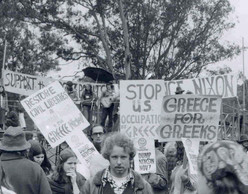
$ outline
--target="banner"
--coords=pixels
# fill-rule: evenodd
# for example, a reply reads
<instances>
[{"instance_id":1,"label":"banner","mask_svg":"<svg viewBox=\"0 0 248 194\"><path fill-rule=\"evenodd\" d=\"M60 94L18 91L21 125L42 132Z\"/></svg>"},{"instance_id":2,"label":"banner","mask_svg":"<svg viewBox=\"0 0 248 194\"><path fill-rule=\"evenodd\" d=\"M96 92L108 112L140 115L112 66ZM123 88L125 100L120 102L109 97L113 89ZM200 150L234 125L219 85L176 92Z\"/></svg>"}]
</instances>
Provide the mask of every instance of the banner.
<instances>
[{"instance_id":1,"label":"banner","mask_svg":"<svg viewBox=\"0 0 248 194\"><path fill-rule=\"evenodd\" d=\"M197 165L197 160L199 153L199 145L200 141L196 139L185 138L181 138L185 149L186 155L188 159L189 165L190 174L192 174L196 175L198 170Z\"/></svg>"},{"instance_id":2,"label":"banner","mask_svg":"<svg viewBox=\"0 0 248 194\"><path fill-rule=\"evenodd\" d=\"M179 80L167 81L165 82L165 86L166 90L165 95L174 95L176 90L176 87L180 86L183 90L185 90L184 94L188 91L192 92L193 94L200 95L219 95L223 97L221 98L226 98L233 97L237 96L237 77L233 74L227 74L223 75L219 75L210 77L200 78L189 79Z\"/></svg>"},{"instance_id":3,"label":"banner","mask_svg":"<svg viewBox=\"0 0 248 194\"><path fill-rule=\"evenodd\" d=\"M151 138L137 138L134 140L134 144L136 148L136 154L134 158L134 170L139 173L142 174L152 173L156 173L156 164L155 147L154 140Z\"/></svg>"},{"instance_id":4,"label":"banner","mask_svg":"<svg viewBox=\"0 0 248 194\"><path fill-rule=\"evenodd\" d=\"M38 91L48 85L54 81L52 78L43 77L39 76L35 76L26 74L18 73L13 71L7 70L2 70L2 74L4 86L5 90L8 92L14 93L22 95L28 96Z\"/></svg>"},{"instance_id":5,"label":"banner","mask_svg":"<svg viewBox=\"0 0 248 194\"><path fill-rule=\"evenodd\" d=\"M19 94L21 95L28 96L36 92L45 87L56 80L52 78L49 78L40 76L36 76L25 74L20 73L8 70L3 70L2 73L4 86L6 91L9 92ZM78 98L80 98L84 89L86 84L90 84L96 97L100 97L102 93L102 92L106 90L106 85L104 84L99 83L77 82L73 82L73 86L74 90L76 90ZM116 93L118 94L119 92L118 85L114 83L114 88ZM59 80L59 82L63 85L64 89L67 81L63 80Z\"/></svg>"},{"instance_id":6,"label":"banner","mask_svg":"<svg viewBox=\"0 0 248 194\"><path fill-rule=\"evenodd\" d=\"M163 97L165 93L164 82L163 80L127 80L123 81L120 81L120 131L124 133L131 138L140 137L149 137L156 140L157 136L155 130L159 125L160 121L161 107Z\"/></svg>"},{"instance_id":7,"label":"banner","mask_svg":"<svg viewBox=\"0 0 248 194\"><path fill-rule=\"evenodd\" d=\"M76 155L80 162L81 163L80 168L80 172L86 177L90 176L90 177L94 176L97 172L106 168L109 164L108 160L104 159L102 155L98 152L94 146L85 135L82 131L76 131L66 138L66 141Z\"/></svg>"},{"instance_id":8,"label":"banner","mask_svg":"<svg viewBox=\"0 0 248 194\"><path fill-rule=\"evenodd\" d=\"M58 81L56 81L21 101L21 104L49 143L53 148L65 141L66 137L70 135L74 131L79 131L89 126L88 122L76 106L67 93Z\"/></svg>"},{"instance_id":9,"label":"banner","mask_svg":"<svg viewBox=\"0 0 248 194\"><path fill-rule=\"evenodd\" d=\"M161 115L161 125L158 127L157 132L159 137L159 141L163 142L172 141L181 141L181 138L193 138L198 139L201 141L217 141L218 128L220 117L220 113L222 98L219 96L210 96L188 95L175 95L173 96L168 96L164 97L162 106Z\"/></svg>"}]
</instances>

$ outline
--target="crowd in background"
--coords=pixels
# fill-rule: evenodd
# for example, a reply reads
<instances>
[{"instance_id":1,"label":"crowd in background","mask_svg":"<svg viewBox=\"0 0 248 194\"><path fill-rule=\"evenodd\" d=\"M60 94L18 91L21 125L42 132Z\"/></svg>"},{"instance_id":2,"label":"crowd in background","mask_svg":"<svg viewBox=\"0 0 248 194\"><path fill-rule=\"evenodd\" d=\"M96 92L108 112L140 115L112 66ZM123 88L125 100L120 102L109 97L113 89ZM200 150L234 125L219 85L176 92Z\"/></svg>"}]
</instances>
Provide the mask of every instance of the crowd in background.
<instances>
[{"instance_id":1,"label":"crowd in background","mask_svg":"<svg viewBox=\"0 0 248 194\"><path fill-rule=\"evenodd\" d=\"M31 194L35 193L47 194L51 193L56 194L93 194L101 193L105 194L117 193L147 193L170 194L218 194L222 193L229 194L243 194L248 193L248 159L247 155L248 141L248 135L242 135L239 142L223 140L212 143L201 143L198 161L198 176L193 176L189 171L189 165L183 156L184 154L184 149L181 142L160 143L156 141L154 143L156 150L155 154L156 160L156 173L140 174L134 171L134 165L133 158L137 152L131 139L118 132L107 133L101 125L95 125L90 129L91 133L91 140L96 148L109 163L108 167L97 171L89 180L86 180L83 175L77 172L77 167L78 161L76 156L69 147L60 152L58 161L56 165L52 165L48 159L46 151L38 140L30 139L20 127L9 127L5 132L2 140L0 144L1 156L1 163L0 173L1 177L2 193L20 193Z\"/></svg>"}]
</instances>

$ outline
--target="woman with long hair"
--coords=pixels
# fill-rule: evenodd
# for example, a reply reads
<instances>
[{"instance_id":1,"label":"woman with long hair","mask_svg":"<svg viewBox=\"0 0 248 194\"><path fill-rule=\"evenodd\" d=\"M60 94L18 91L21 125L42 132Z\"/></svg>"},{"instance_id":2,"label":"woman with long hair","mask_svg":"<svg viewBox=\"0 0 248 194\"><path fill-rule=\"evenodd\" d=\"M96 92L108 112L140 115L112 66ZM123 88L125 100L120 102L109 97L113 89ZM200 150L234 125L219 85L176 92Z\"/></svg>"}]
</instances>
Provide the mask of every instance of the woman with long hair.
<instances>
[{"instance_id":1,"label":"woman with long hair","mask_svg":"<svg viewBox=\"0 0 248 194\"><path fill-rule=\"evenodd\" d=\"M82 175L76 172L77 159L74 153L69 149L65 149L60 153L59 158L59 162L53 174L49 177L49 181L52 191L53 194L78 194L80 193L80 189L84 184L86 180Z\"/></svg>"},{"instance_id":2,"label":"woman with long hair","mask_svg":"<svg viewBox=\"0 0 248 194\"><path fill-rule=\"evenodd\" d=\"M248 158L242 147L238 144L234 142L230 141L226 141L218 141L214 143L208 144L204 146L199 156L198 161L198 181L197 186L198 194L248 194Z\"/></svg>"},{"instance_id":3,"label":"woman with long hair","mask_svg":"<svg viewBox=\"0 0 248 194\"><path fill-rule=\"evenodd\" d=\"M29 142L31 145L28 155L29 159L39 164L47 176L48 175L52 172L52 167L50 161L48 160L46 152L44 148L38 141L34 140L29 140Z\"/></svg>"}]
</instances>

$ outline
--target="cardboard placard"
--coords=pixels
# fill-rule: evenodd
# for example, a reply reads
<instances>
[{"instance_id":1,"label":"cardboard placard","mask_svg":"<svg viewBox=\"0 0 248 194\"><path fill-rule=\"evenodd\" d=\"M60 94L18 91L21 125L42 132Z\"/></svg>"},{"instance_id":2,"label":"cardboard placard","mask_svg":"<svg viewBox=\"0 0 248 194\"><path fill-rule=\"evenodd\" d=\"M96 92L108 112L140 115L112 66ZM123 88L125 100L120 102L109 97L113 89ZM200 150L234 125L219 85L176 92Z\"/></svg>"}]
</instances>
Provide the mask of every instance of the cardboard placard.
<instances>
[{"instance_id":1,"label":"cardboard placard","mask_svg":"<svg viewBox=\"0 0 248 194\"><path fill-rule=\"evenodd\" d=\"M202 141L217 141L217 137L220 117L220 113L222 98L219 96L211 96L189 95L175 95L173 96L168 96L164 97L162 106L161 115L161 124L157 129L157 133L159 137L159 141L163 142L172 141L181 141L181 138L193 138L198 139Z\"/></svg>"},{"instance_id":2,"label":"cardboard placard","mask_svg":"<svg viewBox=\"0 0 248 194\"><path fill-rule=\"evenodd\" d=\"M134 163L135 171L136 171L141 174L154 173L156 173L156 162L155 149L154 140L151 138L137 138L133 140L136 148L136 155L134 158Z\"/></svg>"},{"instance_id":3,"label":"cardboard placard","mask_svg":"<svg viewBox=\"0 0 248 194\"><path fill-rule=\"evenodd\" d=\"M88 122L76 106L62 86L58 81L56 81L21 101L21 104L39 129L49 143L53 148L57 146L61 143L74 131L79 131L84 129L89 126Z\"/></svg>"},{"instance_id":4,"label":"cardboard placard","mask_svg":"<svg viewBox=\"0 0 248 194\"><path fill-rule=\"evenodd\" d=\"M188 159L189 165L190 174L192 174L196 175L198 170L197 165L197 160L199 153L199 147L200 141L196 139L186 138L181 138L185 149L186 155Z\"/></svg>"},{"instance_id":5,"label":"cardboard placard","mask_svg":"<svg viewBox=\"0 0 248 194\"><path fill-rule=\"evenodd\" d=\"M124 133L131 138L142 137L149 137L156 140L157 136L154 130L159 126L160 118L160 113L162 101L163 97L165 93L164 82L163 80L126 80L120 82L120 131Z\"/></svg>"}]
</instances>

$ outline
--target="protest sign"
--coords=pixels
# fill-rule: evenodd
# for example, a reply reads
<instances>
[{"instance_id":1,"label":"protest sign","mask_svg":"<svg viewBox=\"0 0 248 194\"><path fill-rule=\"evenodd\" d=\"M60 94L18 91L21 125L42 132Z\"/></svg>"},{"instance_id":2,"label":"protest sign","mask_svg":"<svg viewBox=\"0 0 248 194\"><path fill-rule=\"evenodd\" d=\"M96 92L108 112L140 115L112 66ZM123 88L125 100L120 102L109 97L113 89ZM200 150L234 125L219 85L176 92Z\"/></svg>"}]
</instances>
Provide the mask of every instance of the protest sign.
<instances>
[{"instance_id":1,"label":"protest sign","mask_svg":"<svg viewBox=\"0 0 248 194\"><path fill-rule=\"evenodd\" d=\"M179 86L186 92L189 91L197 95L219 95L223 97L221 98L226 98L233 97L237 96L237 77L233 74L226 74L224 75L220 75L202 78L197 78L180 80L166 81L165 82L165 86L166 90L165 95L174 95L176 90L176 87Z\"/></svg>"},{"instance_id":2,"label":"protest sign","mask_svg":"<svg viewBox=\"0 0 248 194\"><path fill-rule=\"evenodd\" d=\"M89 140L82 131L76 131L69 135L68 137L67 135L66 141L76 155L82 165L80 165L81 167L81 172L85 174L87 176L89 173L91 177L93 176L99 171L105 168L109 165L109 162L105 159L103 157L96 149L92 143Z\"/></svg>"},{"instance_id":3,"label":"protest sign","mask_svg":"<svg viewBox=\"0 0 248 194\"><path fill-rule=\"evenodd\" d=\"M21 104L49 143L53 148L65 141L66 137L70 135L74 131L78 130L82 130L90 125L81 113L71 99L67 93L58 81L56 81L28 97L21 101Z\"/></svg>"},{"instance_id":4,"label":"protest sign","mask_svg":"<svg viewBox=\"0 0 248 194\"><path fill-rule=\"evenodd\" d=\"M165 92L164 87L164 80L134 80L126 81L120 81L120 131L124 133L131 138L139 137L143 137L158 138L154 130L159 126L161 105L163 97Z\"/></svg>"},{"instance_id":5,"label":"protest sign","mask_svg":"<svg viewBox=\"0 0 248 194\"><path fill-rule=\"evenodd\" d=\"M222 100L220 96L211 96L189 95L175 95L173 96L165 96L163 100L162 108L161 113L161 121L160 125L156 130L159 137L159 141L163 142L170 141L181 141L181 138L194 138L198 139L202 141L217 141L218 128L220 116L221 102Z\"/></svg>"},{"instance_id":6,"label":"protest sign","mask_svg":"<svg viewBox=\"0 0 248 194\"><path fill-rule=\"evenodd\" d=\"M188 159L189 165L190 174L197 174L197 160L199 152L199 145L200 141L197 139L185 138L181 138L182 141L185 149L186 155Z\"/></svg>"},{"instance_id":7,"label":"protest sign","mask_svg":"<svg viewBox=\"0 0 248 194\"><path fill-rule=\"evenodd\" d=\"M8 70L2 70L3 81L5 89L8 92L14 93L26 96L28 96L36 92L45 87L56 80L55 79L46 77L29 75L30 74L24 74ZM77 92L77 97L80 98L84 89L86 84L90 84L94 93L96 97L100 97L102 93L102 92L106 90L106 85L101 83L99 83L77 82L73 81L73 86L74 90ZM59 80L59 81L63 86L65 88L67 81L65 80ZM117 84L114 84L114 86L116 93L119 93L118 86Z\"/></svg>"},{"instance_id":8,"label":"protest sign","mask_svg":"<svg viewBox=\"0 0 248 194\"><path fill-rule=\"evenodd\" d=\"M8 92L14 93L22 95L28 96L41 89L53 82L54 80L50 78L25 74L19 73L13 71L7 70L2 70L3 81L5 90Z\"/></svg>"},{"instance_id":9,"label":"protest sign","mask_svg":"<svg viewBox=\"0 0 248 194\"><path fill-rule=\"evenodd\" d=\"M156 173L156 164L155 149L154 140L151 138L144 138L140 137L142 138L135 138L134 140L134 144L136 148L136 154L134 158L134 170L141 174L154 173Z\"/></svg>"}]
</instances>

